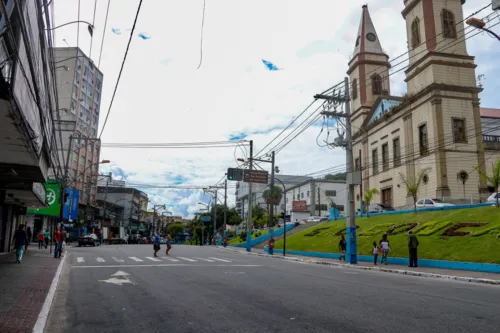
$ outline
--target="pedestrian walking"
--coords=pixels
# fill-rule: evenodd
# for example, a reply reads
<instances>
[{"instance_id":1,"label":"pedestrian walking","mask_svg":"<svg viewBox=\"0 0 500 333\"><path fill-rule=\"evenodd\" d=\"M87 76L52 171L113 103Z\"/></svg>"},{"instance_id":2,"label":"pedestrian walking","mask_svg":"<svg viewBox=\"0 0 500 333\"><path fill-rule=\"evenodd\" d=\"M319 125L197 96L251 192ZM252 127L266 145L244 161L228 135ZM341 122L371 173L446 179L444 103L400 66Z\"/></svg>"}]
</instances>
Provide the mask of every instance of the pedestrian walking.
<instances>
[{"instance_id":1,"label":"pedestrian walking","mask_svg":"<svg viewBox=\"0 0 500 333\"><path fill-rule=\"evenodd\" d=\"M271 255L273 255L275 243L274 237L272 236L271 235L269 242L268 249L268 253Z\"/></svg>"},{"instance_id":2,"label":"pedestrian walking","mask_svg":"<svg viewBox=\"0 0 500 333\"><path fill-rule=\"evenodd\" d=\"M44 241L45 249L47 249L50 238L50 234L48 229L46 229L44 233Z\"/></svg>"},{"instance_id":3,"label":"pedestrian walking","mask_svg":"<svg viewBox=\"0 0 500 333\"><path fill-rule=\"evenodd\" d=\"M41 249L44 247L44 234L43 230L40 230L38 233L37 240L38 238L38 248Z\"/></svg>"},{"instance_id":4,"label":"pedestrian walking","mask_svg":"<svg viewBox=\"0 0 500 333\"><path fill-rule=\"evenodd\" d=\"M409 267L418 267L418 260L417 249L419 245L419 242L416 235L411 231L409 231L408 241L409 255Z\"/></svg>"},{"instance_id":5,"label":"pedestrian walking","mask_svg":"<svg viewBox=\"0 0 500 333\"><path fill-rule=\"evenodd\" d=\"M54 233L55 247L54 254L54 258L60 258L61 256L62 248L62 244L63 240L61 231L60 231L59 227L56 227L56 229Z\"/></svg>"},{"instance_id":6,"label":"pedestrian walking","mask_svg":"<svg viewBox=\"0 0 500 333\"><path fill-rule=\"evenodd\" d=\"M373 243L373 252L372 250L374 261L374 265L377 265L377 261L378 255L380 251L379 246L378 248L377 244L375 240Z\"/></svg>"},{"instance_id":7,"label":"pedestrian walking","mask_svg":"<svg viewBox=\"0 0 500 333\"><path fill-rule=\"evenodd\" d=\"M171 232L168 232L166 242L166 255L169 255L169 251L170 251L172 247L171 242L172 244L172 239Z\"/></svg>"},{"instance_id":8,"label":"pedestrian walking","mask_svg":"<svg viewBox=\"0 0 500 333\"><path fill-rule=\"evenodd\" d=\"M70 237L70 232L68 232L66 233L66 237L65 241L67 245L70 245L71 242Z\"/></svg>"},{"instance_id":9,"label":"pedestrian walking","mask_svg":"<svg viewBox=\"0 0 500 333\"><path fill-rule=\"evenodd\" d=\"M345 238L342 234L341 239L339 242L339 250L341 254L339 258L340 261L342 261L342 257L346 262L346 243Z\"/></svg>"},{"instance_id":10,"label":"pedestrian walking","mask_svg":"<svg viewBox=\"0 0 500 333\"><path fill-rule=\"evenodd\" d=\"M24 231L25 225L21 224L15 232L12 240L12 244L15 248L16 252L17 263L21 263L22 262L23 254L25 247L25 246L28 242L27 234L25 230Z\"/></svg>"},{"instance_id":11,"label":"pedestrian walking","mask_svg":"<svg viewBox=\"0 0 500 333\"><path fill-rule=\"evenodd\" d=\"M153 243L154 251L154 257L157 257L157 252L160 250L161 246L160 248L161 241L160 232L158 231L156 235L154 237L154 245Z\"/></svg>"},{"instance_id":12,"label":"pedestrian walking","mask_svg":"<svg viewBox=\"0 0 500 333\"><path fill-rule=\"evenodd\" d=\"M228 238L226 235L223 239L223 247L226 248L228 243Z\"/></svg>"},{"instance_id":13,"label":"pedestrian walking","mask_svg":"<svg viewBox=\"0 0 500 333\"><path fill-rule=\"evenodd\" d=\"M390 250L390 244L386 234L384 234L380 243L382 251L382 255L381 264L383 263L386 265L388 264L387 260L388 254Z\"/></svg>"}]
</instances>

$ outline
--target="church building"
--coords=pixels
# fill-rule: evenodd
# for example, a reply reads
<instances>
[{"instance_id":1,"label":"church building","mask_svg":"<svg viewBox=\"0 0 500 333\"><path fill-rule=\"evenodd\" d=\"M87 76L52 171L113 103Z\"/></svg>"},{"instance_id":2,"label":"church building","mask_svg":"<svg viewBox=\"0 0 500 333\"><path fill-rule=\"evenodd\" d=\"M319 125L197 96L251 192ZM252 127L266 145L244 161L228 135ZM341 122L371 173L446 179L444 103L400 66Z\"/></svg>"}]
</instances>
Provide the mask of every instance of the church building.
<instances>
[{"instance_id":1,"label":"church building","mask_svg":"<svg viewBox=\"0 0 500 333\"><path fill-rule=\"evenodd\" d=\"M391 96L389 56L384 52L366 4L362 8L362 14L353 54L347 73L350 77L351 117L354 163L355 168L362 171L362 183L355 191L356 208L360 206L365 190L375 188L380 192L371 202L386 204L398 209L411 207L414 201L407 194L407 189L403 179L411 181L419 178L420 173L425 172L419 191L419 198L437 198L453 203L484 202L493 190L487 180L476 169L491 175L492 165L500 156L500 109L481 109L479 95L482 89L476 82L474 57L467 52L462 4L465 0L405 0L402 15L406 23L409 65L404 69L407 91L404 96ZM497 125L488 129L483 128L485 123Z\"/></svg>"}]
</instances>

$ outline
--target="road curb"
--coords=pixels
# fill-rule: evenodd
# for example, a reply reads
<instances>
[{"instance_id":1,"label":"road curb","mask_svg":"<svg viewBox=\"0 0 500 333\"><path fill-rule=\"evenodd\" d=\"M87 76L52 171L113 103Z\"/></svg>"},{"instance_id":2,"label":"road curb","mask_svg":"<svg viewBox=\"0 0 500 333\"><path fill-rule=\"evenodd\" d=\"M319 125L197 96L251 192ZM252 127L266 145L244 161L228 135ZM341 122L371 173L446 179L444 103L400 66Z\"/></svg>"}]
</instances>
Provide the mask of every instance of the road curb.
<instances>
[{"instance_id":1,"label":"road curb","mask_svg":"<svg viewBox=\"0 0 500 333\"><path fill-rule=\"evenodd\" d=\"M59 281L63 265L68 255L69 255L67 251L64 251L61 262L59 264L54 277L39 315L32 332L35 333L43 333L45 328L51 307Z\"/></svg>"},{"instance_id":2,"label":"road curb","mask_svg":"<svg viewBox=\"0 0 500 333\"><path fill-rule=\"evenodd\" d=\"M302 258L292 257L288 257L280 255L272 255L261 253L241 251L228 248L226 250L252 255L274 258L291 261L309 263L313 264L333 266L363 270L374 271L378 271L388 273L404 275L422 277L454 280L458 281L494 285L500 285L500 280L497 280L481 278L465 277L448 275L433 273L421 272L397 269L378 267L356 266L358 265L345 264L313 259L311 260L306 260Z\"/></svg>"}]
</instances>

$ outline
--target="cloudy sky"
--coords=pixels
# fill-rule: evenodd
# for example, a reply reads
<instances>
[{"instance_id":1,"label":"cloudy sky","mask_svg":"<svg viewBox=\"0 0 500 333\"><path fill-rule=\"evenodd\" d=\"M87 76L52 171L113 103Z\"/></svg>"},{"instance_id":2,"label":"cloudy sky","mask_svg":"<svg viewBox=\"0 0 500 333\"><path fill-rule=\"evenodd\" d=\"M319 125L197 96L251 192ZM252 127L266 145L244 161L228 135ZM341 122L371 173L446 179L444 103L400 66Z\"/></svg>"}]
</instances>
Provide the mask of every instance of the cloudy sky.
<instances>
[{"instance_id":1,"label":"cloudy sky","mask_svg":"<svg viewBox=\"0 0 500 333\"><path fill-rule=\"evenodd\" d=\"M200 40L204 0L149 0L143 2L135 33L146 33L151 39L133 38L124 70L102 139L104 143L170 143L226 141L241 137L254 140L254 153L259 152L313 101L313 96L342 81L353 50L363 4L367 3L383 48L392 59L407 51L405 23L401 15L403 0L342 1L320 0L206 0L203 45L201 49ZM235 157L244 157L245 148L233 147L194 149L128 149L103 147L101 157L113 161L104 171L112 171L115 178L124 179L130 184L147 184L157 186L215 185L223 176L227 168L236 166ZM102 130L116 82L139 0L112 0L104 40L100 68L104 75L100 125ZM320 120L279 151L275 160L283 174L305 175L329 168L341 172L345 164L345 152L339 149L331 150L317 145L327 139ZM98 64L108 0L98 0L94 18L94 0L55 0L55 25L77 20L80 2L80 20L95 22L93 42L83 24L77 40L77 24L57 29L55 37L56 46L78 46ZM476 73L484 75L481 99L482 107L500 107L495 101L495 91L500 91L500 82L499 43L484 32L467 40L469 54L476 56ZM158 188L147 188L155 204L167 203L174 215L190 216L201 208L197 201L209 202L209 198L200 191ZM282 141L293 129L314 113L319 104L315 104L289 129L261 153L281 148L293 135ZM405 93L404 75L402 71L391 76L391 93L397 95ZM490 0L467 2L463 8L466 16L485 6ZM270 61L281 69L269 72L262 63L262 59ZM228 202L234 204L234 184L230 184ZM492 13L489 7L476 15L482 18ZM393 72L407 64L395 65L407 56L394 61ZM490 25L500 23L500 17L491 16ZM111 28L120 29L121 35L114 34ZM337 134L331 130L329 140ZM500 32L500 24L492 29Z\"/></svg>"}]
</instances>

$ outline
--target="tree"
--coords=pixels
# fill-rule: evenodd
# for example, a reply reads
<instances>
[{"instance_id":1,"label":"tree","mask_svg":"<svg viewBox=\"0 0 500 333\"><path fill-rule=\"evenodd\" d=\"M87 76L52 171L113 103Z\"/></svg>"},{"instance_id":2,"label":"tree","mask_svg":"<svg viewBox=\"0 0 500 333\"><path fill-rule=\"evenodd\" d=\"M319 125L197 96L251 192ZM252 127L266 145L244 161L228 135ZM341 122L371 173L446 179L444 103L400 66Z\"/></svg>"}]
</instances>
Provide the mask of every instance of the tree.
<instances>
[{"instance_id":1,"label":"tree","mask_svg":"<svg viewBox=\"0 0 500 333\"><path fill-rule=\"evenodd\" d=\"M266 203L274 205L278 205L280 203L283 193L282 188L278 186L273 186L273 188L269 188L263 191L262 196L266 201Z\"/></svg>"},{"instance_id":2,"label":"tree","mask_svg":"<svg viewBox=\"0 0 500 333\"><path fill-rule=\"evenodd\" d=\"M499 191L500 183L500 159L495 162L495 163L493 167L492 175L490 176L486 175L483 171L476 167L475 170L477 170L480 175L487 179L490 184L494 187L496 193L500 192ZM498 209L499 205L499 198L497 194L496 199L496 206Z\"/></svg>"},{"instance_id":3,"label":"tree","mask_svg":"<svg viewBox=\"0 0 500 333\"><path fill-rule=\"evenodd\" d=\"M175 235L183 234L184 230L184 225L180 223L171 223L173 224L169 224L167 228L167 231L172 233L172 236L177 236Z\"/></svg>"},{"instance_id":4,"label":"tree","mask_svg":"<svg viewBox=\"0 0 500 333\"><path fill-rule=\"evenodd\" d=\"M339 173L335 174L328 174L324 176L324 179L327 180L346 180L347 176L347 173Z\"/></svg>"},{"instance_id":5,"label":"tree","mask_svg":"<svg viewBox=\"0 0 500 333\"><path fill-rule=\"evenodd\" d=\"M232 215L232 216L228 218L227 224L234 226L235 225L239 225L243 222L242 218L238 215Z\"/></svg>"},{"instance_id":6,"label":"tree","mask_svg":"<svg viewBox=\"0 0 500 333\"><path fill-rule=\"evenodd\" d=\"M367 217L369 217L369 207L374 195L379 194L379 193L378 189L374 188L370 189L368 189L365 193L363 198L365 202Z\"/></svg>"},{"instance_id":7,"label":"tree","mask_svg":"<svg viewBox=\"0 0 500 333\"><path fill-rule=\"evenodd\" d=\"M419 172L416 178L416 179L412 177L408 178L406 177L401 173L399 173L400 176L407 189L407 194L411 196L413 200L414 210L416 213L416 204L419 190L425 176L428 176L428 172L432 169L428 167L421 170Z\"/></svg>"}]
</instances>

